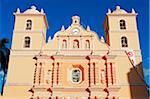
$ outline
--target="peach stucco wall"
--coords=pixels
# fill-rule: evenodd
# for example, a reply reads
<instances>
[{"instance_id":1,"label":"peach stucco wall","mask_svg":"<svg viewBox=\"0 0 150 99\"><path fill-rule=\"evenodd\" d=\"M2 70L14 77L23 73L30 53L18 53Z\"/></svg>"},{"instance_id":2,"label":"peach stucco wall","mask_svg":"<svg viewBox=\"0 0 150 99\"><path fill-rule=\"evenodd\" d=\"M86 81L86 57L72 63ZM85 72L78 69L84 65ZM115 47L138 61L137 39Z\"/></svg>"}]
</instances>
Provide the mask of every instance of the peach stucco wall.
<instances>
[{"instance_id":1,"label":"peach stucco wall","mask_svg":"<svg viewBox=\"0 0 150 99\"><path fill-rule=\"evenodd\" d=\"M107 43L105 41L102 36L99 40L98 35L88 27L85 30L80 23L80 16L72 16L72 24L66 29L62 26L61 30L55 33L54 38L49 38L46 44L46 31L48 27L45 14L42 12L37 11L35 7L33 7L24 13L17 12L15 15L15 24L13 34L12 45L10 57L8 73L7 80L4 90L4 99L28 99L32 97L35 99L39 99L37 97L44 99L48 99L50 97L57 99L56 96L60 99L75 99L87 99L89 96L92 99L104 99L107 97L111 99L115 96L115 99L146 99L146 87L133 67L125 51L132 48L135 54L135 58L137 63L137 69L140 65L141 68L136 70L143 76L141 61L142 63L140 48L137 26L136 21L136 12L128 13L118 7L117 7L115 11L111 13L110 10L107 14L104 23L104 29L108 38L106 39ZM72 70L78 68L82 76L79 83L72 82ZM122 49L120 39L122 36L126 36L128 39L128 47ZM24 37L26 36L32 37L31 38L30 48L24 48ZM121 30L118 24L120 19L126 20L127 30ZM32 30L25 30L26 24L25 24L27 19L31 19L33 21L33 25ZM74 40L78 40L79 44L79 48L74 48ZM67 48L63 48L63 40L67 40L66 41ZM89 48L85 48L86 40L89 40ZM140 92L136 91L140 89Z\"/></svg>"}]
</instances>

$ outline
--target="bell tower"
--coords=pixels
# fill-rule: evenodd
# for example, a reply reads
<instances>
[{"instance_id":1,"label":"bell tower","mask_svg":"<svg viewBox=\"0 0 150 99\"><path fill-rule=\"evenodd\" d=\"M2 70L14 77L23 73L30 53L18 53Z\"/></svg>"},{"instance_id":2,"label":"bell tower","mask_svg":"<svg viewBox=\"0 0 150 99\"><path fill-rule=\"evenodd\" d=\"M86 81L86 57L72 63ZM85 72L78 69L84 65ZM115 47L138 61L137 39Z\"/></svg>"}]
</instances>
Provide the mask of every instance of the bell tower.
<instances>
[{"instance_id":1,"label":"bell tower","mask_svg":"<svg viewBox=\"0 0 150 99\"><path fill-rule=\"evenodd\" d=\"M120 6L116 6L116 8L113 12L109 9L108 9L103 26L104 28L106 40L107 43L110 47L110 54L116 56L114 64L116 72L118 70L116 77L117 80L115 81L117 82L116 86L119 85L126 85L118 91L118 94L122 97L140 98L146 97L147 94L145 90L146 90L145 82L143 82L143 77L144 79L143 72L142 59L140 47L139 38L136 19L137 15L133 8L131 12L126 12L126 11L120 8ZM138 89L139 90L143 90L139 93L135 91ZM123 94L121 93L125 91L125 90L126 90L130 91ZM129 54L128 52L129 50ZM142 81L141 79L142 77Z\"/></svg>"},{"instance_id":2,"label":"bell tower","mask_svg":"<svg viewBox=\"0 0 150 99\"><path fill-rule=\"evenodd\" d=\"M35 6L31 6L31 8L22 13L21 13L19 8L18 8L16 13L14 13L15 17L15 21L13 37L12 45L12 49L27 50L31 49L33 50L37 50L41 49L42 45L46 43L46 31L48 27L48 26L45 14L43 9L41 9L40 13L39 11L35 9L37 8Z\"/></svg>"},{"instance_id":3,"label":"bell tower","mask_svg":"<svg viewBox=\"0 0 150 99\"><path fill-rule=\"evenodd\" d=\"M114 50L118 50L127 49L140 50L139 41L137 26L136 18L137 14L137 12L136 14L133 8L131 13L128 13L124 10L119 7L121 6L116 6L116 9L115 10L111 12L111 11L109 8L107 14L105 18L104 24L103 25L105 33L106 40L107 44L109 44L111 49Z\"/></svg>"},{"instance_id":4,"label":"bell tower","mask_svg":"<svg viewBox=\"0 0 150 99\"><path fill-rule=\"evenodd\" d=\"M31 8L23 12L22 13L18 7L17 12L14 13L15 17L14 28L13 32L12 45L10 55L10 57L8 69L8 74L6 84L4 90L4 95L8 96L9 97L17 96L18 93L23 93L19 95L21 96L30 96L28 90L32 87L34 78L32 77L34 76L35 62L33 59L34 56L40 53L41 49L46 43L46 33L48 26L47 19L46 21L46 16L43 9L40 10L42 11L38 11L35 6L31 6ZM13 90L15 92L12 94Z\"/></svg>"}]
</instances>

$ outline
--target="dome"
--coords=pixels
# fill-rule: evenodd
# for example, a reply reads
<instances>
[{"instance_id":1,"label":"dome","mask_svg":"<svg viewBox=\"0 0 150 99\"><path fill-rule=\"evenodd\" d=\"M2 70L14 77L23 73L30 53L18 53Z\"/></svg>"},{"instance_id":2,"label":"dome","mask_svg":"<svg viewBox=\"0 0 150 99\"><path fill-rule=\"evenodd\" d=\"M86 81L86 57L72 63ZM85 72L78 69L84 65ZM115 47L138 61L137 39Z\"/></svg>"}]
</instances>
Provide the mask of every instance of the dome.
<instances>
[{"instance_id":1,"label":"dome","mask_svg":"<svg viewBox=\"0 0 150 99\"><path fill-rule=\"evenodd\" d=\"M113 11L112 14L126 14L128 13L124 10L119 8L121 7L120 6L116 6L116 10Z\"/></svg>"},{"instance_id":2,"label":"dome","mask_svg":"<svg viewBox=\"0 0 150 99\"><path fill-rule=\"evenodd\" d=\"M31 9L26 10L24 13L25 14L40 14L40 13L38 10L37 11L35 6L31 6Z\"/></svg>"}]
</instances>

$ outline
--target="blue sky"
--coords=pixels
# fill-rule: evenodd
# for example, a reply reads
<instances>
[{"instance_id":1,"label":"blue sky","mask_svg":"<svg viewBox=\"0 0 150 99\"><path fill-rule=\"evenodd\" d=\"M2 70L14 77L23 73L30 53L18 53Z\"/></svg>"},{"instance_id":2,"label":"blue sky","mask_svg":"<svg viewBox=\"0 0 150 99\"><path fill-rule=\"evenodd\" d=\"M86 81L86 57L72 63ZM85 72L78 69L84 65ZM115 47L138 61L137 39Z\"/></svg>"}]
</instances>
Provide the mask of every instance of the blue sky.
<instances>
[{"instance_id":1,"label":"blue sky","mask_svg":"<svg viewBox=\"0 0 150 99\"><path fill-rule=\"evenodd\" d=\"M150 75L149 63L150 59L149 52L149 6L149 0L0 0L0 39L5 37L9 38L10 42L8 45L9 49L11 46L11 42L13 30L14 19L13 12L15 12L17 8L20 8L22 13L24 11L32 5L38 6L37 7L38 11L39 10L44 7L45 13L46 13L49 25L49 29L47 32L47 38L54 35L54 33L58 31L61 27L63 25L67 28L71 22L71 17L74 15L79 15L81 18L81 23L84 27L88 25L90 26L93 31L97 32L99 36L103 36L104 32L102 26L108 8L109 8L114 11L115 7L115 6L119 5L124 9L129 12L130 12L133 7L138 14L137 20L139 35L143 60L144 69L145 73L145 78L147 82L150 86L150 80L148 83L149 73Z\"/></svg>"}]
</instances>

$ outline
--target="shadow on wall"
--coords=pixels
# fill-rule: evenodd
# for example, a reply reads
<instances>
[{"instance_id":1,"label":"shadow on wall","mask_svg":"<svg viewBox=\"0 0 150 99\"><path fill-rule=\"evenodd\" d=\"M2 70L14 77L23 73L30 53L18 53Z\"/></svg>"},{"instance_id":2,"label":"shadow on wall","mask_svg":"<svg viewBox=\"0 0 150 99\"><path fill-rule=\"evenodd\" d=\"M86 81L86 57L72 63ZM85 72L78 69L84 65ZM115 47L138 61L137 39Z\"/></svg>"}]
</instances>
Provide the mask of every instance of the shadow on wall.
<instances>
[{"instance_id":1,"label":"shadow on wall","mask_svg":"<svg viewBox=\"0 0 150 99\"><path fill-rule=\"evenodd\" d=\"M142 63L141 61L136 67L132 67L128 73L127 76L128 74L128 79L130 86L131 95L132 99L149 99L148 94L147 87L148 87L145 82L144 80L144 76Z\"/></svg>"}]
</instances>

